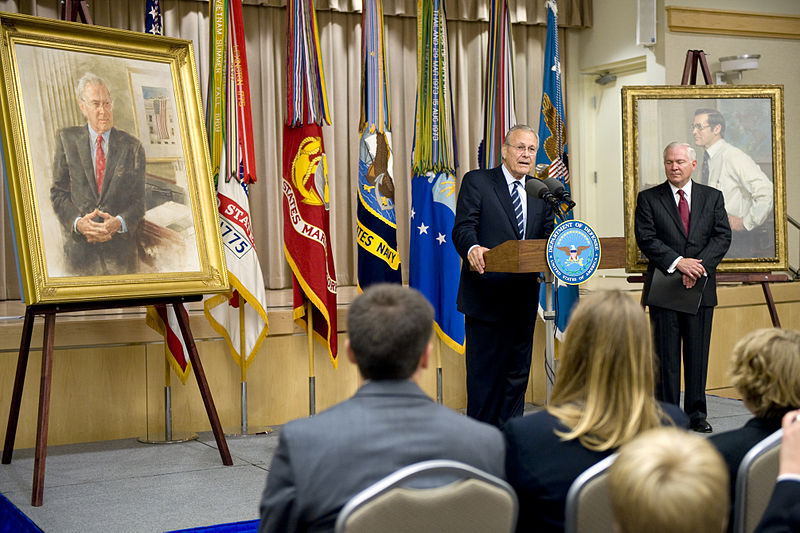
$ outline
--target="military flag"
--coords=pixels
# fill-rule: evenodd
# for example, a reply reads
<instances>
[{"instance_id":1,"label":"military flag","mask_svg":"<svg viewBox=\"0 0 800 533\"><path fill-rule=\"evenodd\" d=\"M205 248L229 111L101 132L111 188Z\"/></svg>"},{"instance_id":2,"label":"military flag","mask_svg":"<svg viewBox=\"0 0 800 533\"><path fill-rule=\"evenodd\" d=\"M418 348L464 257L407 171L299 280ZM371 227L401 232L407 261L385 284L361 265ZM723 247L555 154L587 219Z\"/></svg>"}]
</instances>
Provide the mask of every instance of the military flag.
<instances>
[{"instance_id":1,"label":"military flag","mask_svg":"<svg viewBox=\"0 0 800 533\"><path fill-rule=\"evenodd\" d=\"M562 95L562 85L557 28L557 8L555 0L546 0L545 4L547 11L547 33L545 50L542 99L538 134L540 143L536 161L537 165L547 166L547 176L556 178L563 183L565 188L570 191L569 179L565 117ZM556 316L556 335L559 340L563 337L571 311L578 299L578 286L570 285L560 285L555 282L554 305ZM540 307L544 308L544 284L540 290ZM560 214L566 219L572 219L571 212Z\"/></svg>"},{"instance_id":2,"label":"military flag","mask_svg":"<svg viewBox=\"0 0 800 533\"><path fill-rule=\"evenodd\" d=\"M337 286L329 228L329 188L327 176L327 164L322 135L322 121L330 124L315 9L313 0L287 0L287 114L284 129L282 190L284 219L284 252L293 274L294 321L305 329L307 325L307 302L311 303L314 337L327 348L331 361L336 365L337 347Z\"/></svg>"},{"instance_id":3,"label":"military flag","mask_svg":"<svg viewBox=\"0 0 800 533\"><path fill-rule=\"evenodd\" d=\"M464 352L464 316L455 308L460 271L460 259L451 241L451 234L455 218L456 188L455 170L458 164L453 127L453 108L447 49L447 36L444 0L418 0L417 26L418 30L417 62L418 66L418 82L412 164L412 204L410 216L410 285L423 293L435 308L435 328L438 335L448 346L460 353Z\"/></svg>"},{"instance_id":4,"label":"military flag","mask_svg":"<svg viewBox=\"0 0 800 533\"><path fill-rule=\"evenodd\" d=\"M362 6L362 75L361 108L357 194L358 286L362 290L374 283L383 282L402 283L396 233L395 193L387 76L384 43L383 0L365 0Z\"/></svg>"},{"instance_id":5,"label":"military flag","mask_svg":"<svg viewBox=\"0 0 800 533\"><path fill-rule=\"evenodd\" d=\"M215 330L224 337L235 362L246 369L251 363L268 332L266 305L266 292L254 242L249 208L248 187L256 181L248 76L241 0L211 0L208 5L211 24L210 55L211 61L206 113L206 126L209 138L212 172L217 189L217 199L221 231L231 292L212 296L204 301L205 315Z\"/></svg>"},{"instance_id":6,"label":"military flag","mask_svg":"<svg viewBox=\"0 0 800 533\"><path fill-rule=\"evenodd\" d=\"M491 0L489 27L489 39L487 53L487 71L485 83L483 105L484 117L483 138L478 149L478 166L483 169L494 168L500 164L502 142L508 130L516 124L515 110L512 35L509 14L506 0Z\"/></svg>"}]
</instances>

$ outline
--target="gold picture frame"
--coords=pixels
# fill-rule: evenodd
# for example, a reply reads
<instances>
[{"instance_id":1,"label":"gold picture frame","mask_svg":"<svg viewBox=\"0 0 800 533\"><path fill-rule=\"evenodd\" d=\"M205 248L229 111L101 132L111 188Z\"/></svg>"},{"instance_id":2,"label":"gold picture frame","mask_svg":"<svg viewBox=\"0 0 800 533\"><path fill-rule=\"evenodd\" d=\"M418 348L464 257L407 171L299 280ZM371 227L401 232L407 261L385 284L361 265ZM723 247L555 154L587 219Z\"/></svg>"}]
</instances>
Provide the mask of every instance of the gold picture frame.
<instances>
[{"instance_id":1,"label":"gold picture frame","mask_svg":"<svg viewBox=\"0 0 800 533\"><path fill-rule=\"evenodd\" d=\"M705 146L714 146L701 132L708 127L708 110L715 110L723 123L715 126L717 132L721 129L728 150L737 154L738 159L727 160L727 169L722 167L718 159L708 159L713 161L708 183L723 191L730 220L745 221L744 228L732 232L731 248L717 268L717 272L766 272L786 270L788 259L787 248L783 85L738 86L714 85L710 86L626 86L622 88L623 154L626 254L626 270L630 272L645 272L648 263L636 244L634 233L634 220L637 196L640 191L665 181L662 150L672 141L685 142L697 150L697 165L692 177L696 182L700 178ZM719 144L710 154L721 153ZM739 171L737 167L749 169Z\"/></svg>"},{"instance_id":2,"label":"gold picture frame","mask_svg":"<svg viewBox=\"0 0 800 533\"><path fill-rule=\"evenodd\" d=\"M201 101L191 41L29 16L1 13L0 18L1 65L0 94L4 158L21 287L26 305L192 295L221 292L229 288L219 228L215 191L211 176ZM102 116L107 126L106 152L92 151L93 117ZM105 224L103 237L90 237L86 227ZM95 93L102 99L86 100ZM150 121L150 131L141 131Z\"/></svg>"}]
</instances>

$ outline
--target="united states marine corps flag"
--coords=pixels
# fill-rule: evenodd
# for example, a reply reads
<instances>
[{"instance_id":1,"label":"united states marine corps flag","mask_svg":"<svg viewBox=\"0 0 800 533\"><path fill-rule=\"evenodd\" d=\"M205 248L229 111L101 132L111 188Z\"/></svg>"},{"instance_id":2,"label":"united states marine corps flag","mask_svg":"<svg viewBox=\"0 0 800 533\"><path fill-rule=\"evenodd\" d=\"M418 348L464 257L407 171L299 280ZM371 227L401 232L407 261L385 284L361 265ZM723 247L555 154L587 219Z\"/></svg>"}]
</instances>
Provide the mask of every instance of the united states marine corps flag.
<instances>
[{"instance_id":1,"label":"united states marine corps flag","mask_svg":"<svg viewBox=\"0 0 800 533\"><path fill-rule=\"evenodd\" d=\"M455 217L456 193L455 169L458 165L454 134L452 129L453 111L447 52L447 35L443 0L418 0L418 44L417 48L418 84L412 167L412 205L410 217L410 285L424 294L435 308L435 329L442 341L460 354L464 352L464 316L455 308L460 271L460 259L451 241L451 235Z\"/></svg>"},{"instance_id":2,"label":"united states marine corps flag","mask_svg":"<svg viewBox=\"0 0 800 533\"><path fill-rule=\"evenodd\" d=\"M359 152L358 206L357 211L358 275L359 288L363 290L371 284L379 282L390 282L401 283L400 263L397 248L391 131L385 63L383 12L383 0L365 0L362 9L362 84Z\"/></svg>"},{"instance_id":3,"label":"united states marine corps flag","mask_svg":"<svg viewBox=\"0 0 800 533\"><path fill-rule=\"evenodd\" d=\"M210 59L211 63L206 115L206 125L209 138L212 170L217 189L217 198L221 233L232 292L213 296L204 302L205 314L214 329L226 339L231 354L237 363L245 369L251 364L268 331L265 290L262 273L254 244L249 208L248 185L256 181L248 79L241 0L211 0L208 5L211 24Z\"/></svg>"},{"instance_id":4,"label":"united states marine corps flag","mask_svg":"<svg viewBox=\"0 0 800 533\"><path fill-rule=\"evenodd\" d=\"M545 50L543 82L543 91L538 135L540 144L536 160L537 166L542 165L547 166L547 177L556 178L563 183L568 192L570 188L568 182L569 177L567 151L567 141L564 109L562 95L562 85L557 28L557 8L555 0L547 0L545 4L547 11L547 34ZM572 309L578 299L579 290L577 285L560 285L556 284L554 303L556 315L556 335L560 340L563 336ZM540 307L544 308L544 284L540 290ZM564 219L572 219L571 211L564 214Z\"/></svg>"},{"instance_id":5,"label":"united states marine corps flag","mask_svg":"<svg viewBox=\"0 0 800 533\"><path fill-rule=\"evenodd\" d=\"M284 127L283 166L284 252L293 274L294 320L305 329L307 325L307 301L311 304L314 335L327 349L332 361L336 366L337 346L337 286L329 230L329 189L327 177L327 164L322 135L322 121L330 123L314 5L313 0L287 0L287 115Z\"/></svg>"}]
</instances>

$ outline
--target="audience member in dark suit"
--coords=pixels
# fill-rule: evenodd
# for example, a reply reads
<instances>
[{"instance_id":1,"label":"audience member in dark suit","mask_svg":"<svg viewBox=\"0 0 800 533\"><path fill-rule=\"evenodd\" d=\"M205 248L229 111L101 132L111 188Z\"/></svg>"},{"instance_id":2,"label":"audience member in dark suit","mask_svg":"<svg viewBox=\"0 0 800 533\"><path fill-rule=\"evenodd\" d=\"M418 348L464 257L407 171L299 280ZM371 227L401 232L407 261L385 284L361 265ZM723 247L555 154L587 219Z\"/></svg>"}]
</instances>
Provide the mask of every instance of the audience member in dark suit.
<instances>
[{"instance_id":1,"label":"audience member in dark suit","mask_svg":"<svg viewBox=\"0 0 800 533\"><path fill-rule=\"evenodd\" d=\"M731 365L731 382L744 399L744 405L755 415L741 428L712 436L711 441L723 455L728 466L731 480L730 492L733 504L736 477L740 463L749 450L760 441L780 428L782 417L789 411L800 407L800 333L784 329L771 328L756 330L748 334L734 347ZM733 514L728 527L732 531Z\"/></svg>"},{"instance_id":2,"label":"audience member in dark suit","mask_svg":"<svg viewBox=\"0 0 800 533\"><path fill-rule=\"evenodd\" d=\"M782 423L783 433L780 455L780 464L778 480L767 508L754 533L797 533L800 529L800 410L795 410L784 415Z\"/></svg>"},{"instance_id":3,"label":"audience member in dark suit","mask_svg":"<svg viewBox=\"0 0 800 533\"><path fill-rule=\"evenodd\" d=\"M518 494L520 511L517 531L562 531L564 526L564 509L567 492L574 479L586 469L614 452L617 448L643 431L666 423L688 427L688 418L677 406L658 403L653 396L655 367L649 322L643 310L633 298L619 291L597 293L581 298L573 313L568 327L550 402L542 411L509 421L504 428L507 443L506 468L508 479Z\"/></svg>"},{"instance_id":4,"label":"audience member in dark suit","mask_svg":"<svg viewBox=\"0 0 800 533\"><path fill-rule=\"evenodd\" d=\"M365 382L353 397L313 417L290 422L281 429L280 440L271 465L260 506L260 532L333 531L337 514L350 498L375 482L403 467L425 460L449 459L463 462L504 479L504 449L502 436L498 429L463 416L433 401L415 384L430 359L434 312L427 300L416 290L393 284L375 284L353 301L348 312L348 339L345 345L348 360L356 364Z\"/></svg>"},{"instance_id":5,"label":"audience member in dark suit","mask_svg":"<svg viewBox=\"0 0 800 533\"><path fill-rule=\"evenodd\" d=\"M525 192L524 185L534 167L538 142L538 135L527 125L515 125L506 135L502 148L502 165L490 170L473 170L464 176L458 196L452 238L457 251L463 260L457 302L459 311L465 314L467 415L501 427L511 417L522 415L531 361L534 328L538 306L538 273L513 274L485 272L484 252L509 240L547 238L553 230L554 216L552 209L542 200L530 197Z\"/></svg>"},{"instance_id":6,"label":"audience member in dark suit","mask_svg":"<svg viewBox=\"0 0 800 533\"><path fill-rule=\"evenodd\" d=\"M715 269L724 256L731 242L731 232L722 194L718 189L693 182L691 176L697 165L695 151L686 143L672 142L664 149L664 164L667 181L639 193L635 213L635 235L638 246L649 261L642 299L648 304L653 328L656 355L660 363L659 381L656 390L656 398L678 406L680 399L681 371L681 344L683 344L683 360L685 383L684 411L689 415L692 430L707 433L713 430L706 420L707 412L705 393L709 348L714 307L717 303ZM680 272L684 286L690 288L707 276L698 311L694 315L649 304L648 298L656 267L664 273Z\"/></svg>"},{"instance_id":7,"label":"audience member in dark suit","mask_svg":"<svg viewBox=\"0 0 800 533\"><path fill-rule=\"evenodd\" d=\"M79 108L87 120L87 125L64 128L57 131L51 195L54 210L62 226L65 238L64 249L67 269L70 275L87 275L130 274L138 272L138 252L137 231L145 212L145 153L141 142L132 135L113 127L113 102L108 88L102 79L88 72L79 81L77 89Z\"/></svg>"},{"instance_id":8,"label":"audience member in dark suit","mask_svg":"<svg viewBox=\"0 0 800 533\"><path fill-rule=\"evenodd\" d=\"M611 503L616 523L615 533L684 533L689 532L722 533L728 518L728 502L725 492L729 482L725 464L719 453L706 439L675 428L657 428L646 432L621 447L618 456L609 470L608 484Z\"/></svg>"}]
</instances>

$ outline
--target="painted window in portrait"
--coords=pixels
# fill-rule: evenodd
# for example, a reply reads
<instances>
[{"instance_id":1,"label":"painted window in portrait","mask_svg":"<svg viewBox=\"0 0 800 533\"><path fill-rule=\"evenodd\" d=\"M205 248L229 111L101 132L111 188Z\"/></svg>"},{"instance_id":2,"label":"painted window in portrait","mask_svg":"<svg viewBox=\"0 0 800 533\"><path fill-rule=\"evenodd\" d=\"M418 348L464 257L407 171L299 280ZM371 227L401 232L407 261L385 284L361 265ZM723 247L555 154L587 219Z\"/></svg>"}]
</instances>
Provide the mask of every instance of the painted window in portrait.
<instances>
[{"instance_id":1,"label":"painted window in portrait","mask_svg":"<svg viewBox=\"0 0 800 533\"><path fill-rule=\"evenodd\" d=\"M214 195L208 171L208 158L190 42L23 16L3 16L3 39L9 45L4 56L5 123L17 133L6 141L6 168L13 200L23 291L28 301L85 299L214 292L226 287Z\"/></svg>"},{"instance_id":2,"label":"painted window in portrait","mask_svg":"<svg viewBox=\"0 0 800 533\"><path fill-rule=\"evenodd\" d=\"M786 236L783 119L783 86L683 86L640 87L623 87L623 130L627 266L630 271L644 271L646 261L636 246L633 230L635 203L638 192L661 183L666 180L663 162L663 148L672 141L687 143L694 150L696 166L692 174L692 181L713 186L722 192L732 234L731 246L717 271L732 272L784 270L787 262Z\"/></svg>"}]
</instances>

